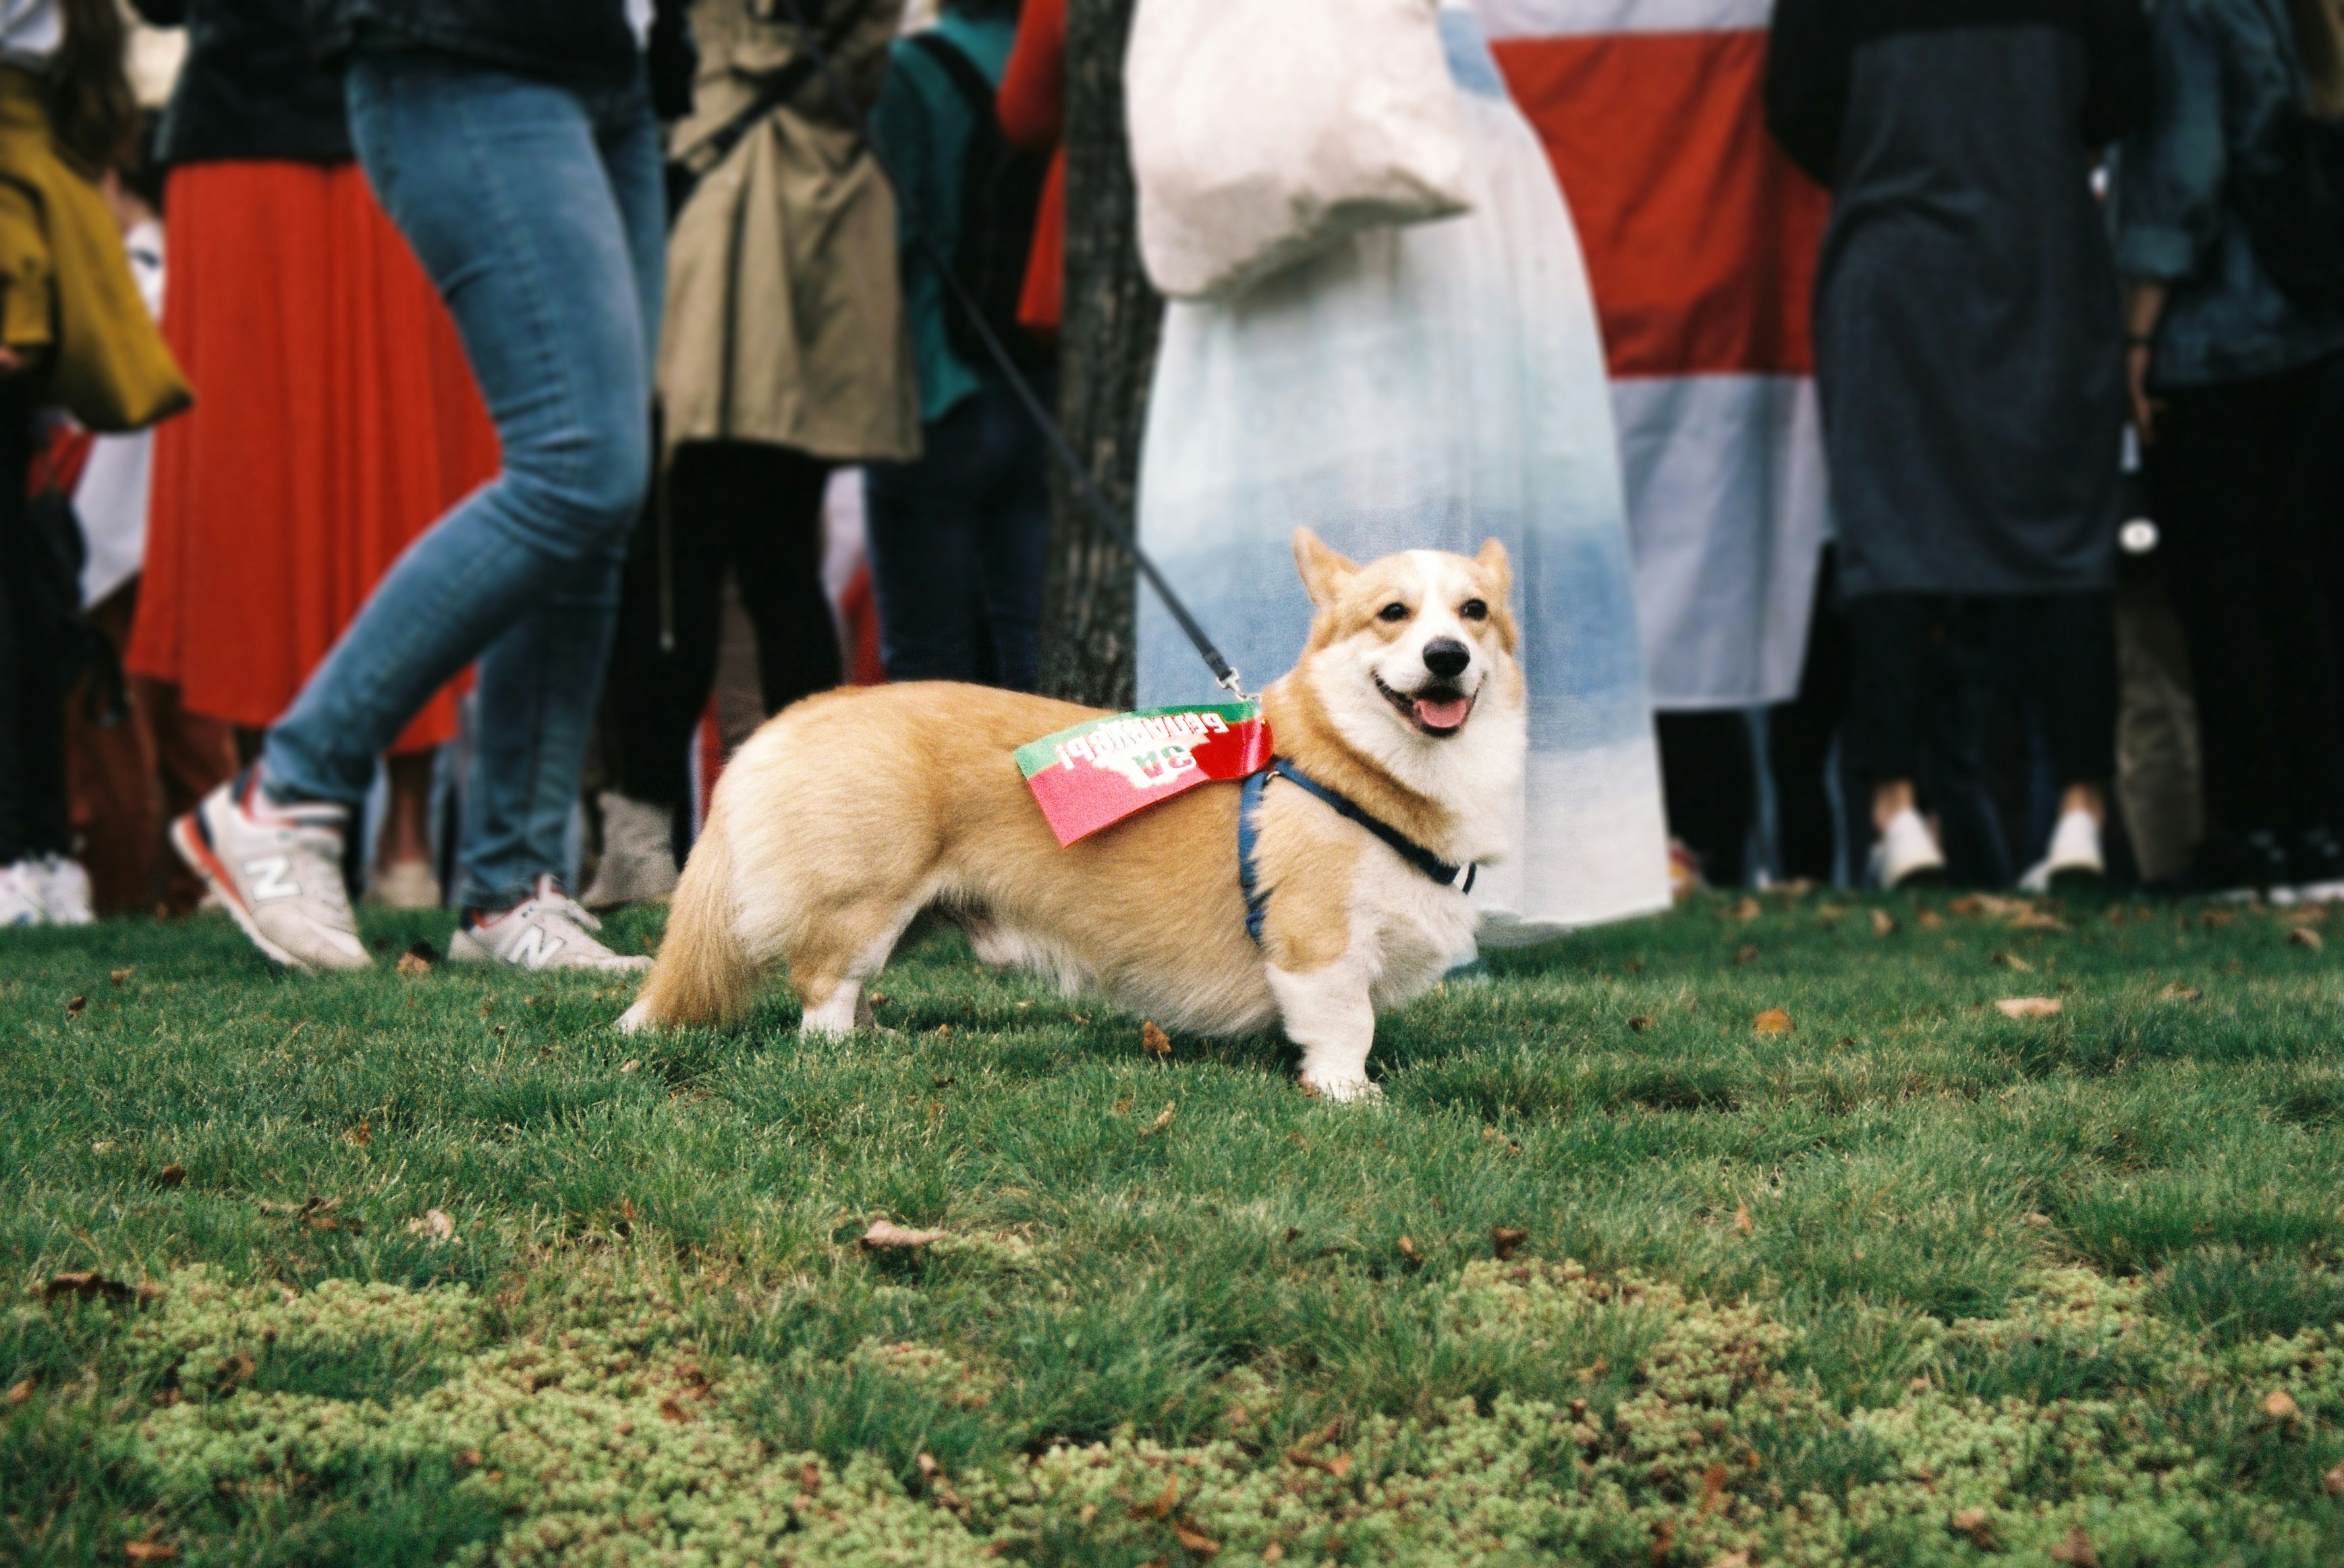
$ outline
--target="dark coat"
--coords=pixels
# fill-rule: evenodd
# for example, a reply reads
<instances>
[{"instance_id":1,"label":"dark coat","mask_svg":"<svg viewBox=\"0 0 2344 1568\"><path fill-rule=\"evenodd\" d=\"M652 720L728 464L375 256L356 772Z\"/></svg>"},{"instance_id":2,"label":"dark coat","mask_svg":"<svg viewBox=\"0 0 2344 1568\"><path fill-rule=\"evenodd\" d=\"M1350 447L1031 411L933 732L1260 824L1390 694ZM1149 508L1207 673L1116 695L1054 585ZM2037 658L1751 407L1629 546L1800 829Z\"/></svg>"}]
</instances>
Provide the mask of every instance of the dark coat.
<instances>
[{"instance_id":1,"label":"dark coat","mask_svg":"<svg viewBox=\"0 0 2344 1568\"><path fill-rule=\"evenodd\" d=\"M159 157L167 164L229 160L341 161L351 157L339 71L320 67L312 58L302 0L133 0L141 15L157 25L185 25L189 52L161 127Z\"/></svg>"},{"instance_id":2,"label":"dark coat","mask_svg":"<svg viewBox=\"0 0 2344 1568\"><path fill-rule=\"evenodd\" d=\"M2146 118L2150 85L2147 22L2138 0L1782 0L1774 15L1767 87L1769 123L1787 151L1834 192L1834 211L1818 274L1814 324L1818 381L1844 592L1995 594L2102 591L2112 584L2125 410L2120 295L2105 214L2090 186L2090 154Z\"/></svg>"},{"instance_id":3,"label":"dark coat","mask_svg":"<svg viewBox=\"0 0 2344 1568\"><path fill-rule=\"evenodd\" d=\"M328 56L345 52L360 30L377 26L421 46L501 67L521 75L554 80L622 84L633 78L641 56L621 0L308 0L316 46Z\"/></svg>"}]
</instances>

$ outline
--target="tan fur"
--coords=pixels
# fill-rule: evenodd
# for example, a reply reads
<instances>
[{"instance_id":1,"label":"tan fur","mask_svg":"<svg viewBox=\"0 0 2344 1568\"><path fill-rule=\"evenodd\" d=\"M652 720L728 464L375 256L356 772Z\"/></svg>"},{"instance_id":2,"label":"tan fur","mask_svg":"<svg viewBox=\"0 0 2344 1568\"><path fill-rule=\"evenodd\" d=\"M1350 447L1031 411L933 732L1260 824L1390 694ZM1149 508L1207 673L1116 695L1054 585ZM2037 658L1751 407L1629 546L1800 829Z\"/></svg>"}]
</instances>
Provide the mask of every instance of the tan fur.
<instances>
[{"instance_id":1,"label":"tan fur","mask_svg":"<svg viewBox=\"0 0 2344 1568\"><path fill-rule=\"evenodd\" d=\"M1238 789L1208 784L1150 807L1066 849L1058 846L1013 758L1019 744L1101 715L1073 704L971 685L917 683L828 694L795 705L763 726L729 764L681 885L659 961L624 1027L735 1020L767 968L784 967L812 1030L843 1032L867 1016L861 995L913 916L930 907L966 926L981 957L1039 969L1070 990L1096 990L1176 1030L1224 1035L1262 1027L1282 1017L1298 1043L1340 1063L1320 1073L1331 1092L1359 1092L1373 1007L1431 983L1472 928L1465 900L1419 875L1361 829L1292 785L1275 781L1265 793L1257 865L1271 897L1262 946L1248 938L1236 857ZM1383 698L1350 696L1340 717L1318 685L1340 684L1343 661L1374 656L1407 630L1377 621L1379 607L1433 577L1488 598L1494 614L1465 633L1480 646L1490 745L1519 731L1521 684L1503 604L1509 577L1502 551L1355 566L1304 533L1297 538L1297 559L1319 612L1304 663L1264 695L1279 754L1437 851L1490 831L1442 799L1398 781L1352 735L1382 733L1429 768L1457 741L1416 738Z\"/></svg>"}]
</instances>

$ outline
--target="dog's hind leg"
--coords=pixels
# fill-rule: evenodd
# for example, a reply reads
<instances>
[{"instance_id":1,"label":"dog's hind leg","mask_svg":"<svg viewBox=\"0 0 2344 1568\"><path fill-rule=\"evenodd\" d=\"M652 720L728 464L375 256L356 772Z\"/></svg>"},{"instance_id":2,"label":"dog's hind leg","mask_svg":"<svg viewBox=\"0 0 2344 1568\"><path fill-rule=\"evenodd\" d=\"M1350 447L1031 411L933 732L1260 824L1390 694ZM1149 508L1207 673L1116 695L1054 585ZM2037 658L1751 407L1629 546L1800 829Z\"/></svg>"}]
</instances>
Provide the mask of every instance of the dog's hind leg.
<instances>
[{"instance_id":1,"label":"dog's hind leg","mask_svg":"<svg viewBox=\"0 0 2344 1568\"><path fill-rule=\"evenodd\" d=\"M844 908L824 922L820 940L791 956L791 981L803 1006L803 1031L836 1037L876 1023L864 996L865 984L882 971L894 946L926 901L917 898L900 905L872 901Z\"/></svg>"}]
</instances>

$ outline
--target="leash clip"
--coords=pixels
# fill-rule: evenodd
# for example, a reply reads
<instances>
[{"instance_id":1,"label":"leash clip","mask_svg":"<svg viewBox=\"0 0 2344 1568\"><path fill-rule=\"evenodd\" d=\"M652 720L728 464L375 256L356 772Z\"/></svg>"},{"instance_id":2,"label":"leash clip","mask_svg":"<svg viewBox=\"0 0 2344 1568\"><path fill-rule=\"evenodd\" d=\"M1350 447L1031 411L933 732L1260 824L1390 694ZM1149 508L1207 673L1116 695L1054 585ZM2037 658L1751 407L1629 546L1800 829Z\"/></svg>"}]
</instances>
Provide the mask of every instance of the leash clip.
<instances>
[{"instance_id":1,"label":"leash clip","mask_svg":"<svg viewBox=\"0 0 2344 1568\"><path fill-rule=\"evenodd\" d=\"M1218 678L1217 684L1232 693L1239 702L1251 703L1258 700L1243 687L1239 673L1232 667L1227 674Z\"/></svg>"}]
</instances>

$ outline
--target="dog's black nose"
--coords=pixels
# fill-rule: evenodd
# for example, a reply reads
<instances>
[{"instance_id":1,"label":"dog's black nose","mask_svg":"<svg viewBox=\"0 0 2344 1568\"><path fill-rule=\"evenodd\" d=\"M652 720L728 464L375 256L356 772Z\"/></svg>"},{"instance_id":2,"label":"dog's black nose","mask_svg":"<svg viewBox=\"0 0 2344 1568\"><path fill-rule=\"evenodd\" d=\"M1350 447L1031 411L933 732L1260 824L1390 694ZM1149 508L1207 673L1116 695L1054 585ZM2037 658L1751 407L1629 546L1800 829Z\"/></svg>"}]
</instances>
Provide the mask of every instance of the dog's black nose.
<instances>
[{"instance_id":1,"label":"dog's black nose","mask_svg":"<svg viewBox=\"0 0 2344 1568\"><path fill-rule=\"evenodd\" d=\"M1471 659L1470 650L1460 641L1449 637L1440 637L1430 642L1424 649L1423 661L1427 668L1435 677L1445 680L1454 679L1467 668Z\"/></svg>"}]
</instances>

